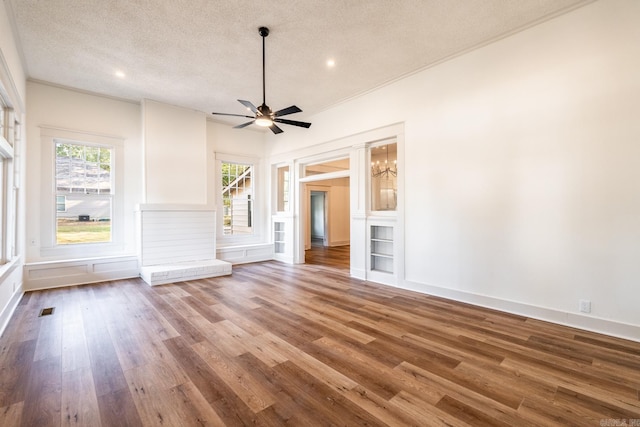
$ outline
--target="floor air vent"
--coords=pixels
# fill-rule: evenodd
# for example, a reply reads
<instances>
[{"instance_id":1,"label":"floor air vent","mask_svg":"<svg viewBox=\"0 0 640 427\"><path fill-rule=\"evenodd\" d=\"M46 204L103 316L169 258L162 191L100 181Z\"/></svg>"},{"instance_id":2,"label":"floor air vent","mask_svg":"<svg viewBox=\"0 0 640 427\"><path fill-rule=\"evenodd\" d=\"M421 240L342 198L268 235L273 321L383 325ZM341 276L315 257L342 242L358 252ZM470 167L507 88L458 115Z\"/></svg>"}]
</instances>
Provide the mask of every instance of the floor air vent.
<instances>
[{"instance_id":1,"label":"floor air vent","mask_svg":"<svg viewBox=\"0 0 640 427\"><path fill-rule=\"evenodd\" d=\"M50 315L52 315L54 311L55 307L50 307L46 308L43 308L40 312L39 317Z\"/></svg>"}]
</instances>

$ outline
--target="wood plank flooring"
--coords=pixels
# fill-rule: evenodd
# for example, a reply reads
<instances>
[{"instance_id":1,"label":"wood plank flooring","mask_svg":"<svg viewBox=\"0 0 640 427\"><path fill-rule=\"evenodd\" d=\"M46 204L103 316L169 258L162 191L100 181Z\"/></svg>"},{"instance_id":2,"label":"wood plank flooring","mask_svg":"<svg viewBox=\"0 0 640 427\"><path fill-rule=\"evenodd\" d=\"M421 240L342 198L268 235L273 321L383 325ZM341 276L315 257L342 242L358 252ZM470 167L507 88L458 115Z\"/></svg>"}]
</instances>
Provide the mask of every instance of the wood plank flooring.
<instances>
[{"instance_id":1,"label":"wood plank flooring","mask_svg":"<svg viewBox=\"0 0 640 427\"><path fill-rule=\"evenodd\" d=\"M329 247L322 246L322 244L313 244L310 250L305 251L305 263L307 264L327 266L342 270L348 270L350 266L350 245L343 246Z\"/></svg>"},{"instance_id":2,"label":"wood plank flooring","mask_svg":"<svg viewBox=\"0 0 640 427\"><path fill-rule=\"evenodd\" d=\"M234 267L233 276L152 287L137 279L26 293L0 342L0 426L233 426L262 425L323 426L485 425L508 426L581 425L640 425L640 344L348 278L347 269L308 264L297 266L268 262ZM41 308L56 307L52 316L38 317Z\"/></svg>"}]
</instances>

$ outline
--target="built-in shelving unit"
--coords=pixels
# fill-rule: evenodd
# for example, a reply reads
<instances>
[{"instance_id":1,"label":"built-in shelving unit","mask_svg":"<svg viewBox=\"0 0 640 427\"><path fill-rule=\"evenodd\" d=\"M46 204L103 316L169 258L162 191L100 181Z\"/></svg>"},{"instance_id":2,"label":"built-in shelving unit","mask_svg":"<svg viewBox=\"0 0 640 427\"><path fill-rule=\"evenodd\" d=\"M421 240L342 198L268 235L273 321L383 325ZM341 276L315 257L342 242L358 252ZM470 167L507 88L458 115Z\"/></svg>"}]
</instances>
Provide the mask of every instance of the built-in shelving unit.
<instances>
[{"instance_id":1,"label":"built-in shelving unit","mask_svg":"<svg viewBox=\"0 0 640 427\"><path fill-rule=\"evenodd\" d=\"M274 222L274 251L276 254L281 253L285 253L285 222Z\"/></svg>"},{"instance_id":2,"label":"built-in shelving unit","mask_svg":"<svg viewBox=\"0 0 640 427\"><path fill-rule=\"evenodd\" d=\"M378 271L393 274L394 270L394 251L393 226L371 225L370 235L371 261L370 267L371 271Z\"/></svg>"}]
</instances>

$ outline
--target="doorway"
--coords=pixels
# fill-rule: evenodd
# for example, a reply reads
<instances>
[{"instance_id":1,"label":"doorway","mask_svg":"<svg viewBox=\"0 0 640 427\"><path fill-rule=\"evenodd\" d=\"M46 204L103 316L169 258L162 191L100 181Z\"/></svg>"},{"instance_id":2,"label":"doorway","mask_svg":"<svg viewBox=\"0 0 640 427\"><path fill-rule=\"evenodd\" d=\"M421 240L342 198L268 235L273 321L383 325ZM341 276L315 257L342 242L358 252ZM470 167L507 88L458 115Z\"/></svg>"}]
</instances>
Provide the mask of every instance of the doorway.
<instances>
[{"instance_id":1,"label":"doorway","mask_svg":"<svg viewBox=\"0 0 640 427\"><path fill-rule=\"evenodd\" d=\"M326 204L327 196L327 191L311 191L310 198L310 220L311 246L328 246L327 225L327 208Z\"/></svg>"},{"instance_id":2,"label":"doorway","mask_svg":"<svg viewBox=\"0 0 640 427\"><path fill-rule=\"evenodd\" d=\"M306 202L305 238L305 246L304 263L329 266L348 270L350 266L350 224L349 201L350 188L348 177L317 181L303 185Z\"/></svg>"},{"instance_id":3,"label":"doorway","mask_svg":"<svg viewBox=\"0 0 640 427\"><path fill-rule=\"evenodd\" d=\"M299 190L300 198L299 245L297 249L297 255L299 262L321 265L332 265L336 263L348 269L350 264L350 228L351 224L350 207L350 159L347 152L338 157L327 160L317 160L313 162L303 162L300 167Z\"/></svg>"}]
</instances>

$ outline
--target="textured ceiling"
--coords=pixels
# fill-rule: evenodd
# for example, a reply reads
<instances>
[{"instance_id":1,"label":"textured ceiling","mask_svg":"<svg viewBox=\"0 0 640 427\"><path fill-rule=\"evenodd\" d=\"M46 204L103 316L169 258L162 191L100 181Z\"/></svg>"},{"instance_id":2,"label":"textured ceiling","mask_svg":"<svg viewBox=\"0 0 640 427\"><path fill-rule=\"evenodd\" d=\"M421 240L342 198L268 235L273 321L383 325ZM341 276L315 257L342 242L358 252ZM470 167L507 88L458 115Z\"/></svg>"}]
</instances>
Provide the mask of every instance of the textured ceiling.
<instances>
[{"instance_id":1,"label":"textured ceiling","mask_svg":"<svg viewBox=\"0 0 640 427\"><path fill-rule=\"evenodd\" d=\"M8 0L30 79L136 101L146 98L206 112L247 113L235 99L245 99L259 105L262 101L260 26L268 26L272 32L266 40L266 101L275 111L295 103L305 111L290 117L298 120L401 77L584 4L586 0L289 0L267 1L243 0L226 1L198 0ZM123 80L114 76L117 69L127 74ZM326 60L335 59L335 68L327 67ZM243 119L229 118L229 123L241 123Z\"/></svg>"}]
</instances>

